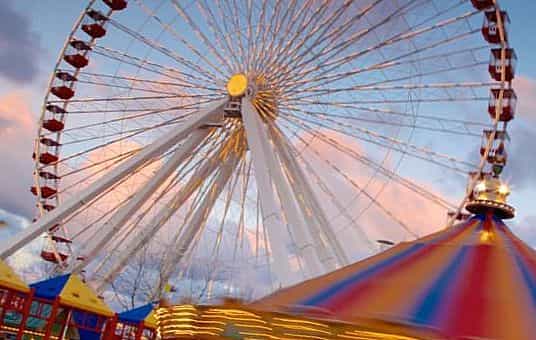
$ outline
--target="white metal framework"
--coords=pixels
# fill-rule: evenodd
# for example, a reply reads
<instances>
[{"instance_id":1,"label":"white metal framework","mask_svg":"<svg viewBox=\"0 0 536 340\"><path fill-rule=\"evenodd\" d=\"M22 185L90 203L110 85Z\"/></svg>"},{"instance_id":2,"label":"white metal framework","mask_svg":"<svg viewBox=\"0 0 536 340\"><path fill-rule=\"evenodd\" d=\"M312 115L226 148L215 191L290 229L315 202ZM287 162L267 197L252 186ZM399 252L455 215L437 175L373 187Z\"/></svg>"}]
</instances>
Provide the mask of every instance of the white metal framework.
<instances>
[{"instance_id":1,"label":"white metal framework","mask_svg":"<svg viewBox=\"0 0 536 340\"><path fill-rule=\"evenodd\" d=\"M451 212L447 226L460 217L478 178L495 164L489 160L515 111L515 94L510 86L515 68L515 53L508 47L507 15L493 0L370 0L360 1L272 0L195 1L91 0L71 31L55 67L44 103L35 145L34 191L40 216L34 224L0 247L4 259L45 233L42 257L57 271L75 271L83 274L101 292L118 284L133 264L147 267L152 291L139 299L159 297L166 286L211 281L207 294L246 294L251 285L259 285L255 294L332 270L375 250L375 239L402 241L419 236L430 221L430 217ZM487 129L479 158L468 156L483 133ZM470 177L469 189L458 183Z\"/></svg>"}]
</instances>

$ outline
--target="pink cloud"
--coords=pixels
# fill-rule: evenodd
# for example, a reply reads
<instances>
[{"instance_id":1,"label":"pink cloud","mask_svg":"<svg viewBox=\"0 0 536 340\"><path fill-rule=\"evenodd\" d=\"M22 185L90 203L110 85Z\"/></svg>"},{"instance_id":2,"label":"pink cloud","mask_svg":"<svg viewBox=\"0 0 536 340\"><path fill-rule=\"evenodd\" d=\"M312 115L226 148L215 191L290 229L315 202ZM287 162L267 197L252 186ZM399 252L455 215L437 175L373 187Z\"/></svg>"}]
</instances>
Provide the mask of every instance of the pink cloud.
<instances>
[{"instance_id":1,"label":"pink cloud","mask_svg":"<svg viewBox=\"0 0 536 340\"><path fill-rule=\"evenodd\" d=\"M317 137L308 147L316 150L321 157L328 160L360 188L364 188L371 197L377 197L377 201L407 226L415 233L421 236L440 229L446 221L446 210L436 204L394 181L389 181L386 177L379 175L369 182L372 171L368 166L362 165L343 152L337 150ZM362 210L370 204L370 199L363 193L356 198L358 191L348 180L337 174L335 170L326 165L315 156L314 165L317 172L331 189L339 201L347 208L349 217L356 218ZM385 238L397 241L412 238L394 220L383 212L376 204L372 204L356 221L372 241L381 238ZM325 136L340 145L347 150L351 150L366 157L366 153L357 141L347 136L332 131L321 131ZM334 229L341 228L345 233L350 233L353 222L348 218L341 217L340 209L329 203L329 199L323 199L327 211L335 225ZM426 189L430 192L441 197L443 195L426 183L410 178L411 181ZM390 169L391 165L388 160L383 166ZM323 192L316 192L322 198Z\"/></svg>"},{"instance_id":2,"label":"pink cloud","mask_svg":"<svg viewBox=\"0 0 536 340\"><path fill-rule=\"evenodd\" d=\"M31 157L36 130L36 115L34 115L28 103L31 96L28 92L18 91L14 91L5 94L0 97L0 138L2 142L0 145L0 156L2 167L2 175L0 178L0 207L15 213L30 217L34 211L34 199L29 191L32 181L32 174L33 162Z\"/></svg>"},{"instance_id":3,"label":"pink cloud","mask_svg":"<svg viewBox=\"0 0 536 340\"><path fill-rule=\"evenodd\" d=\"M518 76L514 82L513 87L516 92L518 99L517 113L519 117L530 119L536 119L536 80L528 77L522 76Z\"/></svg>"}]
</instances>

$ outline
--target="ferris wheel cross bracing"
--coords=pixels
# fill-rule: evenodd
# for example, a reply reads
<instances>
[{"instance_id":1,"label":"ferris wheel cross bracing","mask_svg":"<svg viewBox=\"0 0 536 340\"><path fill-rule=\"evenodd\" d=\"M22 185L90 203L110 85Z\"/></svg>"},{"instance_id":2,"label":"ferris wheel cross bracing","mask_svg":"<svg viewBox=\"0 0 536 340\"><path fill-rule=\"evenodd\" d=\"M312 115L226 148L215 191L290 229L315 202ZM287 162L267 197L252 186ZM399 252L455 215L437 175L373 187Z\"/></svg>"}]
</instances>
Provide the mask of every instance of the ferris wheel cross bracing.
<instances>
[{"instance_id":1,"label":"ferris wheel cross bracing","mask_svg":"<svg viewBox=\"0 0 536 340\"><path fill-rule=\"evenodd\" d=\"M217 112L221 112L226 100L221 100L194 115L181 126L146 147L138 153L115 168L107 174L95 182L77 196L65 201L61 206L47 214L30 226L19 233L11 239L9 243L4 242L0 247L0 258L5 259L48 230L63 219L82 207L93 198L97 196L130 173L149 160L161 154L185 138L194 130L200 127L206 120Z\"/></svg>"},{"instance_id":2,"label":"ferris wheel cross bracing","mask_svg":"<svg viewBox=\"0 0 536 340\"><path fill-rule=\"evenodd\" d=\"M131 258L148 243L153 236L164 226L171 217L191 196L203 183L199 178L208 178L218 167L219 152L215 152L213 156L201 165L181 188L177 194L149 221L144 231L130 243L128 244L127 248L122 251L116 256L113 265L101 276L95 275L92 281L96 282L97 291L100 292L107 287L104 285L111 283L123 269ZM94 272L99 273L101 269L98 269Z\"/></svg>"},{"instance_id":3,"label":"ferris wheel cross bracing","mask_svg":"<svg viewBox=\"0 0 536 340\"><path fill-rule=\"evenodd\" d=\"M194 214L182 231L177 236L172 245L171 251L163 264L162 274L160 275L152 293L153 300L161 295L165 284L167 283L176 268L176 264L181 263L182 258L186 255L188 251L192 251L192 244L200 235L206 224L208 215L212 209L218 197L222 192L232 175L237 166L242 154L238 155L233 152L230 157L224 161L218 173L211 190L203 198L199 205L201 207L195 211Z\"/></svg>"},{"instance_id":4,"label":"ferris wheel cross bracing","mask_svg":"<svg viewBox=\"0 0 536 340\"><path fill-rule=\"evenodd\" d=\"M73 271L77 273L81 272L87 264L91 262L96 257L98 253L120 230L132 216L170 176L178 167L202 141L208 134L209 130L197 128L189 135L183 145L178 148L171 157L145 184L127 203L115 212L115 213L103 227L103 232L98 239L81 252L84 260L77 264Z\"/></svg>"}]
</instances>

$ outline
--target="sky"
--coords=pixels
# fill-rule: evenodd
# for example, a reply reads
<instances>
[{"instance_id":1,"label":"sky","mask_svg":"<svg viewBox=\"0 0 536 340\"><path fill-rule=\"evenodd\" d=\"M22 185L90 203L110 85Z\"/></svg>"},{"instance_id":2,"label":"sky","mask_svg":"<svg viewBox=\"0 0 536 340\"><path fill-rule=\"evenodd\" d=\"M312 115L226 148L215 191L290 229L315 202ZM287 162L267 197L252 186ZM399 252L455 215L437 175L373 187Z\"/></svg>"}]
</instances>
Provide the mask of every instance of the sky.
<instances>
[{"instance_id":1,"label":"sky","mask_svg":"<svg viewBox=\"0 0 536 340\"><path fill-rule=\"evenodd\" d=\"M25 227L34 215L34 198L29 191L32 181L32 161L31 157L40 109L50 75L54 67L57 56L77 17L85 6L86 1L68 0L1 0L0 6L0 157L2 166L0 182L0 219L6 220L13 229L0 235L4 238L13 231ZM502 0L502 6L508 9L511 20L510 32L511 45L515 47L519 60L515 88L519 96L518 117L511 125L510 133L512 140L510 151L511 157L505 176L512 185L513 194L510 201L519 211L518 216L510 224L515 231L532 246L536 247L536 183L536 154L533 150L536 143L536 64L536 30L533 17L536 12L536 2L529 0Z\"/></svg>"}]
</instances>

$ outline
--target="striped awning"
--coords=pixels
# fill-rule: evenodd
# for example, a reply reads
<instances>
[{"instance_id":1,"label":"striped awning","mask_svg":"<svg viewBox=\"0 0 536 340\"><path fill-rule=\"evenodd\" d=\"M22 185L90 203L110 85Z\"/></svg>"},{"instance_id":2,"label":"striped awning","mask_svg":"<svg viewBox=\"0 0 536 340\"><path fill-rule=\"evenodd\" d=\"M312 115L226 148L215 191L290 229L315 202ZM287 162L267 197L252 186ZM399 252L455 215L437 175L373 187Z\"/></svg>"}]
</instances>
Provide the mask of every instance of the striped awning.
<instances>
[{"instance_id":1,"label":"striped awning","mask_svg":"<svg viewBox=\"0 0 536 340\"><path fill-rule=\"evenodd\" d=\"M253 306L287 311L313 309L326 311L336 319L346 322L356 322L365 318L379 319L436 330L447 337L456 336L494 338L523 339L533 338L536 333L536 252L514 235L502 221L492 216L474 216L466 222L412 242L401 243L382 253L325 275L277 292L256 302Z\"/></svg>"}]
</instances>

